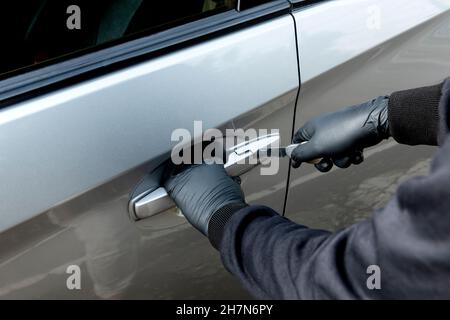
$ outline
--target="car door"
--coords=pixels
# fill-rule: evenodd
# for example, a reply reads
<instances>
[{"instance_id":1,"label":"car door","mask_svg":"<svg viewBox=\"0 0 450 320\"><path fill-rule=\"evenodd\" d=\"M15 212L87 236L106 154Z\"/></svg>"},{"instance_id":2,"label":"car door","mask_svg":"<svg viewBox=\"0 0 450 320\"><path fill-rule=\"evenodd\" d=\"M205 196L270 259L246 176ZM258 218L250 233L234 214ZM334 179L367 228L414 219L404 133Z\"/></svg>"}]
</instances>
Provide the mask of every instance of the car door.
<instances>
[{"instance_id":1,"label":"car door","mask_svg":"<svg viewBox=\"0 0 450 320\"><path fill-rule=\"evenodd\" d=\"M449 76L450 64L450 1L370 0L341 0L337 1L297 1L293 12L297 27L301 84L295 127L299 128L308 120L323 113L335 111L343 107L364 102L381 95L385 95L399 90L436 84ZM361 164L344 170L336 168L328 174L318 173L311 165L303 165L299 170L291 170L286 215L295 221L312 227L336 230L369 217L374 209L384 206L395 191L398 184L409 177L427 173L431 157L436 149L432 147L422 146L411 147L398 145L393 139L389 140L365 151L365 161Z\"/></svg>"},{"instance_id":2,"label":"car door","mask_svg":"<svg viewBox=\"0 0 450 320\"><path fill-rule=\"evenodd\" d=\"M180 127L193 132L194 121L201 120L204 128L278 129L281 145L290 142L299 83L294 21L287 1L202 1L177 2L135 1L98 2L78 1L33 1L33 8L17 4L2 13L2 19L14 15L5 52L10 61L2 61L0 92L0 298L103 298L244 298L248 296L221 265L219 256L206 239L190 226L175 207L143 217L137 217L130 213L130 197L154 169L169 158L172 146L171 133ZM258 167L240 171L243 188L249 202L269 205L283 211L288 174L288 161L281 161L277 175L261 176Z\"/></svg>"}]
</instances>

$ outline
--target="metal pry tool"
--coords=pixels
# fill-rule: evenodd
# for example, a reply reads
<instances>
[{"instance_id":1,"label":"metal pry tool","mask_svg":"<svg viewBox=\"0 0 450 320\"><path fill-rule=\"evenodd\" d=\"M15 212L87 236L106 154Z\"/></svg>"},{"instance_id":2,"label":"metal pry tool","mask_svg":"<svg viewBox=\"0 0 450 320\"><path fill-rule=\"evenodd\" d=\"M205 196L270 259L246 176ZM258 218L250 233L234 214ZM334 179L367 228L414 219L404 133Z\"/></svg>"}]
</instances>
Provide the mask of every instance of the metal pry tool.
<instances>
[{"instance_id":1,"label":"metal pry tool","mask_svg":"<svg viewBox=\"0 0 450 320\"><path fill-rule=\"evenodd\" d=\"M291 158L292 152L293 152L295 148L296 148L301 144L292 144L285 147L275 148L269 148L265 150L260 150L262 151L261 153L265 152L267 157L287 157Z\"/></svg>"},{"instance_id":2,"label":"metal pry tool","mask_svg":"<svg viewBox=\"0 0 450 320\"><path fill-rule=\"evenodd\" d=\"M291 158L292 152L299 146L308 142L301 142L303 143L296 144L292 144L285 147L275 148L270 148L258 151L258 157L262 156L263 157L278 157L282 158L287 156L287 157ZM308 161L308 163L315 164L319 163L322 159L313 159L315 160Z\"/></svg>"}]
</instances>

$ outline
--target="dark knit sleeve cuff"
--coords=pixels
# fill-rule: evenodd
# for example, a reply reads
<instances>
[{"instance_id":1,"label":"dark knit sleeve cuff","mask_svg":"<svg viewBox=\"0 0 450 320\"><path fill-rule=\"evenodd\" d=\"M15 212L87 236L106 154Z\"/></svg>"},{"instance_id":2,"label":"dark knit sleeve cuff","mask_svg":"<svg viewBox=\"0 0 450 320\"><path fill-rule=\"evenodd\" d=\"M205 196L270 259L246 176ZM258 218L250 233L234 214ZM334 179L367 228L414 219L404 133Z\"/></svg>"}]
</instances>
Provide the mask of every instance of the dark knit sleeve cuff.
<instances>
[{"instance_id":1,"label":"dark knit sleeve cuff","mask_svg":"<svg viewBox=\"0 0 450 320\"><path fill-rule=\"evenodd\" d=\"M425 145L438 145L439 119L439 104L441 97L443 84L438 85L408 90L395 92L390 96L388 106L388 112L389 130L392 137L401 144L414 145L424 144Z\"/></svg>"},{"instance_id":2,"label":"dark knit sleeve cuff","mask_svg":"<svg viewBox=\"0 0 450 320\"><path fill-rule=\"evenodd\" d=\"M247 204L243 203L232 203L234 204L229 204L221 208L214 213L211 218L208 224L208 237L210 241L214 248L219 249L221 241L223 237L225 225L234 214L238 211L248 206Z\"/></svg>"}]
</instances>

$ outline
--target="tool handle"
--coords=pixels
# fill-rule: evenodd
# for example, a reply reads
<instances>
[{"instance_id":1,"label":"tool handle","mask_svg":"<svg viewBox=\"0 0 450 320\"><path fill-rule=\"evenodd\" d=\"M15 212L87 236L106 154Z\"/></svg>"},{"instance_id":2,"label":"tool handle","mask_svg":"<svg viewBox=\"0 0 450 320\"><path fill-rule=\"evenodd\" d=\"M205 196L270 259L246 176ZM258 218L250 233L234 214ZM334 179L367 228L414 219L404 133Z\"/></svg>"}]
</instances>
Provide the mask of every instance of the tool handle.
<instances>
[{"instance_id":1,"label":"tool handle","mask_svg":"<svg viewBox=\"0 0 450 320\"><path fill-rule=\"evenodd\" d=\"M290 158L291 158L292 152L299 146L308 142L305 141L304 142L297 144L292 144L286 147L286 155ZM322 160L320 159L314 159L310 161L307 162L311 164L316 164L320 162Z\"/></svg>"}]
</instances>

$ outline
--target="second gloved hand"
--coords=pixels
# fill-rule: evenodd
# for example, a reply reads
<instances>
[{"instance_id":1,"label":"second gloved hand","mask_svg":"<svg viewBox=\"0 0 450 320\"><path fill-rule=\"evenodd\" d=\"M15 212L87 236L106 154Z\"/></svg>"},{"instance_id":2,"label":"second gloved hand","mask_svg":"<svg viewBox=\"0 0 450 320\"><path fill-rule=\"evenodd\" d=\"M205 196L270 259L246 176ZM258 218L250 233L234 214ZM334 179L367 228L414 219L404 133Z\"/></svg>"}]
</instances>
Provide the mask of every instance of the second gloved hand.
<instances>
[{"instance_id":1,"label":"second gloved hand","mask_svg":"<svg viewBox=\"0 0 450 320\"><path fill-rule=\"evenodd\" d=\"M209 222L214 214L220 209L229 206L236 208L246 206L243 194L239 184L227 174L223 166L218 164L202 164L189 166L179 173L175 175L169 175L164 183L166 190L191 224L205 235L208 236L208 228Z\"/></svg>"},{"instance_id":2,"label":"second gloved hand","mask_svg":"<svg viewBox=\"0 0 450 320\"><path fill-rule=\"evenodd\" d=\"M319 171L326 172L330 170L334 162L338 167L345 168L353 164L361 163L363 159L362 153L363 149L377 144L383 140L389 138L388 109L389 97L383 96L360 105L352 106L336 112L323 115L308 121L303 127L298 130L294 136L293 143L308 142L297 147L292 154L293 166L298 167L301 163L317 159L322 159L319 163L315 165Z\"/></svg>"}]
</instances>

